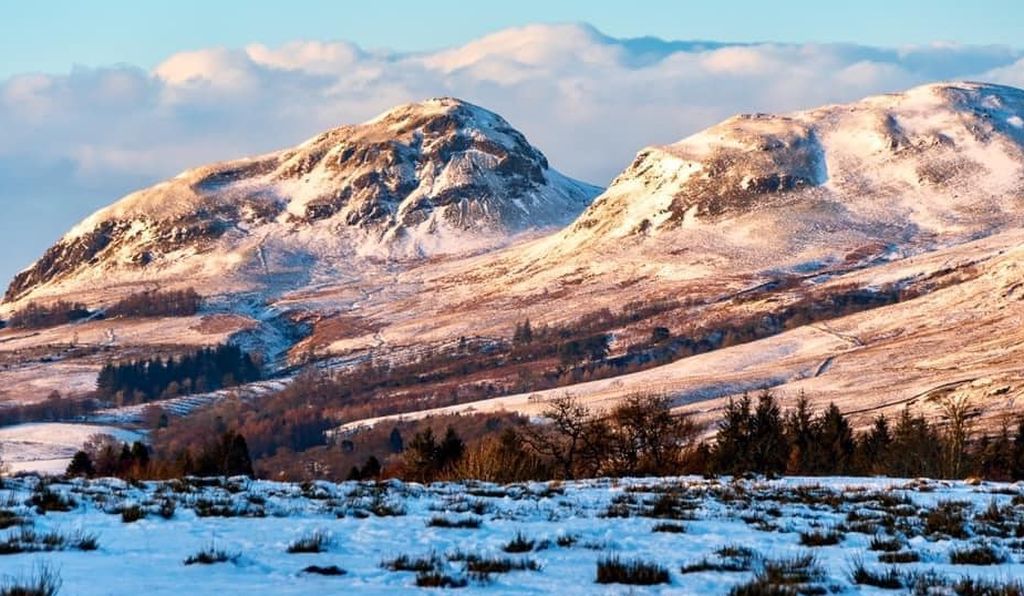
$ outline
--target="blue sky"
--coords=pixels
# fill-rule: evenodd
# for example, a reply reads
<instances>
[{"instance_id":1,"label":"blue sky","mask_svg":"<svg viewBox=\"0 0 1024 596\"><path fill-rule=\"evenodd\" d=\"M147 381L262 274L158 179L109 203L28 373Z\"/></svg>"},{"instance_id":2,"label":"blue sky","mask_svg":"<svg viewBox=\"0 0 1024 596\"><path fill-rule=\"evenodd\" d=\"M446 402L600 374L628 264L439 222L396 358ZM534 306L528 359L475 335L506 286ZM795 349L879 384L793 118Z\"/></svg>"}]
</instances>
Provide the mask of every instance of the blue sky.
<instances>
[{"instance_id":1,"label":"blue sky","mask_svg":"<svg viewBox=\"0 0 1024 596\"><path fill-rule=\"evenodd\" d=\"M51 0L47 3L5 2L0 11L0 214L0 284L27 265L77 221L127 193L198 165L290 146L333 126L362 121L396 104L453 94L498 112L518 128L565 174L605 185L645 145L673 142L738 112L794 110L890 92L933 81L968 78L1024 86L1024 12L1018 1L816 2L599 2L522 0L517 2L352 2L192 0L169 2Z\"/></svg>"},{"instance_id":2,"label":"blue sky","mask_svg":"<svg viewBox=\"0 0 1024 596\"><path fill-rule=\"evenodd\" d=\"M399 50L424 50L460 44L497 29L537 22L587 22L615 37L655 36L670 39L710 39L722 41L840 42L891 46L946 41L974 44L1024 44L1024 9L1019 0L861 0L853 2L735 0L731 2L658 1L602 2L571 0L519 0L515 2L473 2L462 0L350 2L298 0L287 1L191 0L163 1L111 0L92 2L53 0L49 2L6 2L0 20L0 76L29 71L63 72L73 64L104 65L125 62L149 67L178 50L219 45L233 47L255 42L274 45L295 39L345 39L366 47L383 47Z\"/></svg>"}]
</instances>

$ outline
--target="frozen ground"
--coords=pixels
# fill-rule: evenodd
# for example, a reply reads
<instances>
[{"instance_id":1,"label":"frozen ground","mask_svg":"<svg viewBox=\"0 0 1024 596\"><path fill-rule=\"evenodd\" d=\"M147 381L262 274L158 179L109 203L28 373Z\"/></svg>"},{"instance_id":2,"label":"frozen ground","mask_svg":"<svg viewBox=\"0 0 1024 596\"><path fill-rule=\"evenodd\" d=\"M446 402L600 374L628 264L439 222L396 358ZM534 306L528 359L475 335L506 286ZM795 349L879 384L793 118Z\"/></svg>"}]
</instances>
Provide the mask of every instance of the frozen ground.
<instances>
[{"instance_id":1,"label":"frozen ground","mask_svg":"<svg viewBox=\"0 0 1024 596\"><path fill-rule=\"evenodd\" d=\"M30 423L0 428L0 444L3 461L12 472L31 471L46 473L63 473L75 452L81 448L84 442L92 436L98 434L112 435L122 441L133 441L142 437L139 433L109 426L86 424L60 423Z\"/></svg>"},{"instance_id":2,"label":"frozen ground","mask_svg":"<svg viewBox=\"0 0 1024 596\"><path fill-rule=\"evenodd\" d=\"M345 591L373 594L414 592L418 573L387 568L390 561L404 555L457 580L468 580L465 592L578 594L638 592L717 595L751 579L771 561L810 555L807 585L838 593L881 591L854 583L850 573L860 561L869 570L897 569L901 577L934 572L933 582L970 577L1004 580L1022 577L1020 528L1024 527L1024 486L846 478L718 481L694 478L609 480L500 486L486 483L420 485L395 482L379 484L288 484L240 479L130 484L115 480L56 482L41 490L34 476L5 480L0 502L14 526L0 532L5 544L33 550L44 535L57 531L75 543L51 551L0 555L0 575L26 574L42 561L61 571L66 594L179 594L186 586L191 594L265 593L300 594ZM662 565L668 572L670 582L653 588L595 584L597 562L610 556ZM986 544L1001 562L987 566L952 564L951 552ZM533 569L472 575L467 560L528 564ZM317 531L328 537L321 553L287 554L288 546ZM229 557L222 563L185 565L184 559L212 546ZM895 565L878 563L886 553L870 546L888 542L890 552L913 553L920 561ZM71 508L41 515L25 503L33 498ZM331 577L302 572L309 565L337 566L347 573ZM801 533L835 534L837 543L813 547ZM138 505L145 514L139 521L123 522L122 510ZM451 522L471 520L476 527L454 528L431 525L434 518ZM99 549L82 552L74 546L93 536ZM522 537L520 552L508 553L505 549L518 534ZM947 511L954 522L935 524L935 511ZM727 566L735 570L696 570L702 564ZM747 552L715 554L723 548L751 550ZM678 531L653 531L659 525Z\"/></svg>"}]
</instances>

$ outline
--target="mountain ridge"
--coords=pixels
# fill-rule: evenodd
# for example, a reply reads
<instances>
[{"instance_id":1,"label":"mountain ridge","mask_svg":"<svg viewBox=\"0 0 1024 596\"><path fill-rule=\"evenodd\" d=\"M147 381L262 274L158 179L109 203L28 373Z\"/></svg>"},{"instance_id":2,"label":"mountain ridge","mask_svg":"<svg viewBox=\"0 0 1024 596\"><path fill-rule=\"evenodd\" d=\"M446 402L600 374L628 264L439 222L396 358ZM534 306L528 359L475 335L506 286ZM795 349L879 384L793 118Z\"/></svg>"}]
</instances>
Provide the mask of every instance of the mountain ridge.
<instances>
[{"instance_id":1,"label":"mountain ridge","mask_svg":"<svg viewBox=\"0 0 1024 596\"><path fill-rule=\"evenodd\" d=\"M1002 196L1024 196L1024 92L1011 87L978 83L943 83L917 87L905 92L874 96L849 104L838 104L783 115L741 114L670 145L646 147L562 236L570 245L591 243L681 229L693 229L803 196L809 202L845 212L846 222L833 222L848 228L880 229L902 217L925 232L942 233L958 225L980 224L986 209L998 214ZM952 215L972 208L979 217L975 223Z\"/></svg>"},{"instance_id":2,"label":"mountain ridge","mask_svg":"<svg viewBox=\"0 0 1024 596\"><path fill-rule=\"evenodd\" d=\"M11 282L4 299L9 302L22 298L38 286L73 277L83 268L143 269L158 261L190 260L197 254L220 252L225 267L239 264L227 253L258 253L261 262L267 241L278 241L280 251L302 253L332 250L337 254L405 259L460 252L498 244L505 238L530 229L561 226L573 219L597 192L597 188L571 179L550 168L546 157L497 114L456 98L444 97L398 106L362 124L342 126L322 133L295 147L259 156L198 167L126 197L86 218Z\"/></svg>"}]
</instances>

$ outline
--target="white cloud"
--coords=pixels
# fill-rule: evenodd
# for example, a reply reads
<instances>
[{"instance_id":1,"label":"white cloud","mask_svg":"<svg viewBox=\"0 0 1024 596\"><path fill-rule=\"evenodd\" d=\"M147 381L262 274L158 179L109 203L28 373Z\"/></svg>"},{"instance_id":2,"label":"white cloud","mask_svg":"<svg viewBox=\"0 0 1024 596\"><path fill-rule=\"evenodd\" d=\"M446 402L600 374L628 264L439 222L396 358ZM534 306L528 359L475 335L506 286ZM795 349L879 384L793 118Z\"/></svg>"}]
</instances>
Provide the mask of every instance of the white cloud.
<instances>
[{"instance_id":1,"label":"white cloud","mask_svg":"<svg viewBox=\"0 0 1024 596\"><path fill-rule=\"evenodd\" d=\"M1024 87L1024 57L1011 64L993 69L984 75L983 79L1012 86Z\"/></svg>"},{"instance_id":2,"label":"white cloud","mask_svg":"<svg viewBox=\"0 0 1024 596\"><path fill-rule=\"evenodd\" d=\"M495 110L520 129L565 173L603 184L621 170L644 145L674 141L738 112L793 110L895 90L939 79L978 78L1024 86L1024 52L1008 48L940 44L900 48L879 48L842 44L736 44L610 38L585 25L534 25L495 33L462 46L428 53L407 54L364 50L346 42L295 41L276 48L255 44L239 49L210 48L173 54L150 72L135 67L77 68L64 75L28 74L0 82L0 188L17 187L25 192L0 194L0 202L23 196L36 184L73 191L60 193L63 201L76 202L75 188L91 188L90 200L108 202L143 181L168 177L189 166L289 146L330 127L366 119L398 103L451 94ZM45 230L41 237L56 237L62 230Z\"/></svg>"}]
</instances>

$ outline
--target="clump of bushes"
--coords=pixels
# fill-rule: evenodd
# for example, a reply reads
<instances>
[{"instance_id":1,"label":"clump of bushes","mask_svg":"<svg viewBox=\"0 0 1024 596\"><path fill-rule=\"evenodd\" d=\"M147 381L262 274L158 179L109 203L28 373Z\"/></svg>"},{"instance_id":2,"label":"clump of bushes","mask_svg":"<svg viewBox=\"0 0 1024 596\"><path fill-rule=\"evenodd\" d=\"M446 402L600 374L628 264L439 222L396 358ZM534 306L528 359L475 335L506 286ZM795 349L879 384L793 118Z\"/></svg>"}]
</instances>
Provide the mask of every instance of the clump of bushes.
<instances>
[{"instance_id":1,"label":"clump of bushes","mask_svg":"<svg viewBox=\"0 0 1024 596\"><path fill-rule=\"evenodd\" d=\"M147 516L145 511L140 505L132 505L121 508L121 513L122 523L133 523L143 519Z\"/></svg>"},{"instance_id":2,"label":"clump of bushes","mask_svg":"<svg viewBox=\"0 0 1024 596\"><path fill-rule=\"evenodd\" d=\"M328 548L332 541L331 536L325 531L321 530L317 530L307 535L301 537L290 544L287 549L287 553L291 554L306 553L319 553L323 552Z\"/></svg>"},{"instance_id":3,"label":"clump of bushes","mask_svg":"<svg viewBox=\"0 0 1024 596\"><path fill-rule=\"evenodd\" d=\"M442 588L461 588L468 585L468 579L461 577L455 577L436 570L417 573L416 579L415 583L417 587Z\"/></svg>"},{"instance_id":4,"label":"clump of bushes","mask_svg":"<svg viewBox=\"0 0 1024 596\"><path fill-rule=\"evenodd\" d=\"M739 572L748 571L752 569L756 553L751 548L735 545L729 545L717 549L714 553L714 558L706 557L696 562L681 566L681 572L685 574L710 571L721 572Z\"/></svg>"},{"instance_id":5,"label":"clump of bushes","mask_svg":"<svg viewBox=\"0 0 1024 596\"><path fill-rule=\"evenodd\" d=\"M920 555L914 551L899 551L901 552L881 553L878 558L880 563L897 564L913 563L920 561Z\"/></svg>"},{"instance_id":6,"label":"clump of bushes","mask_svg":"<svg viewBox=\"0 0 1024 596\"><path fill-rule=\"evenodd\" d=\"M39 564L29 578L7 578L0 585L0 596L56 596L63 584L60 573L46 563Z\"/></svg>"},{"instance_id":7,"label":"clump of bushes","mask_svg":"<svg viewBox=\"0 0 1024 596\"><path fill-rule=\"evenodd\" d=\"M771 594L822 593L819 587L813 584L823 576L821 570L817 565L815 559L812 555L799 555L788 558L765 561L761 570L757 573L752 581L734 587L730 592L730 596L759 596Z\"/></svg>"},{"instance_id":8,"label":"clump of bushes","mask_svg":"<svg viewBox=\"0 0 1024 596\"><path fill-rule=\"evenodd\" d=\"M443 564L440 558L436 553L432 553L428 556L415 558L405 554L400 555L393 559L382 562L382 567L391 571L410 571L424 573L431 571L440 567Z\"/></svg>"},{"instance_id":9,"label":"clump of bushes","mask_svg":"<svg viewBox=\"0 0 1024 596\"><path fill-rule=\"evenodd\" d=\"M48 305L30 303L20 310L11 315L6 324L12 328L31 329L51 327L65 324L89 317L91 313L84 304L64 301L58 301Z\"/></svg>"},{"instance_id":10,"label":"clump of bushes","mask_svg":"<svg viewBox=\"0 0 1024 596\"><path fill-rule=\"evenodd\" d=\"M596 583L603 584L650 585L665 584L671 582L668 569L658 564L638 560L624 561L617 557L611 556L598 561L597 568Z\"/></svg>"},{"instance_id":11,"label":"clump of bushes","mask_svg":"<svg viewBox=\"0 0 1024 596\"><path fill-rule=\"evenodd\" d=\"M38 533L30 528L22 526L18 532L10 535L0 543L0 555L10 555L31 552L44 552L71 549L85 551L95 551L98 547L97 535L80 531L65 533L56 530L44 533Z\"/></svg>"},{"instance_id":12,"label":"clump of bushes","mask_svg":"<svg viewBox=\"0 0 1024 596\"><path fill-rule=\"evenodd\" d=\"M997 565L1006 561L1006 557L987 542L950 551L950 563L958 565Z\"/></svg>"},{"instance_id":13,"label":"clump of bushes","mask_svg":"<svg viewBox=\"0 0 1024 596\"><path fill-rule=\"evenodd\" d=\"M859 560L854 562L850 573L851 580L856 584L865 585L886 589L900 589L904 587L904 580L903 575L896 567L889 567L883 570L877 571L869 568L861 561Z\"/></svg>"},{"instance_id":14,"label":"clump of bushes","mask_svg":"<svg viewBox=\"0 0 1024 596\"><path fill-rule=\"evenodd\" d=\"M538 563L531 559L515 559L507 557L482 557L474 555L466 556L466 570L471 573L477 574L504 573L519 570L538 570L540 567Z\"/></svg>"},{"instance_id":15,"label":"clump of bushes","mask_svg":"<svg viewBox=\"0 0 1024 596\"><path fill-rule=\"evenodd\" d=\"M228 562L232 562L238 559L239 554L230 553L211 544L185 559L184 565L188 565L201 564L205 565Z\"/></svg>"},{"instance_id":16,"label":"clump of bushes","mask_svg":"<svg viewBox=\"0 0 1024 596\"><path fill-rule=\"evenodd\" d=\"M827 530L814 530L800 533L800 545L811 547L830 546L839 544L843 538L843 534L836 530L831 529Z\"/></svg>"},{"instance_id":17,"label":"clump of bushes","mask_svg":"<svg viewBox=\"0 0 1024 596\"><path fill-rule=\"evenodd\" d=\"M524 534L518 531L513 539L503 546L503 550L508 553L523 553L532 551L535 545L535 541L527 538Z\"/></svg>"},{"instance_id":18,"label":"clump of bushes","mask_svg":"<svg viewBox=\"0 0 1024 596\"><path fill-rule=\"evenodd\" d=\"M924 532L929 535L939 535L957 539L964 539L968 537L966 525L965 504L951 501L940 501L936 507L927 512L924 522Z\"/></svg>"},{"instance_id":19,"label":"clump of bushes","mask_svg":"<svg viewBox=\"0 0 1024 596\"><path fill-rule=\"evenodd\" d=\"M70 496L53 491L46 483L40 483L36 488L29 499L28 504L34 507L39 514L44 514L48 512L69 512L77 506L76 501Z\"/></svg>"},{"instance_id":20,"label":"clump of bushes","mask_svg":"<svg viewBox=\"0 0 1024 596\"><path fill-rule=\"evenodd\" d=\"M481 525L481 519L472 517L456 519L452 519L440 516L433 516L427 523L428 527L448 528L459 529L478 529Z\"/></svg>"},{"instance_id":21,"label":"clump of bushes","mask_svg":"<svg viewBox=\"0 0 1024 596\"><path fill-rule=\"evenodd\" d=\"M869 549L873 551L877 551L889 553L900 551L903 546L903 540L893 537L874 536L869 545Z\"/></svg>"}]
</instances>

